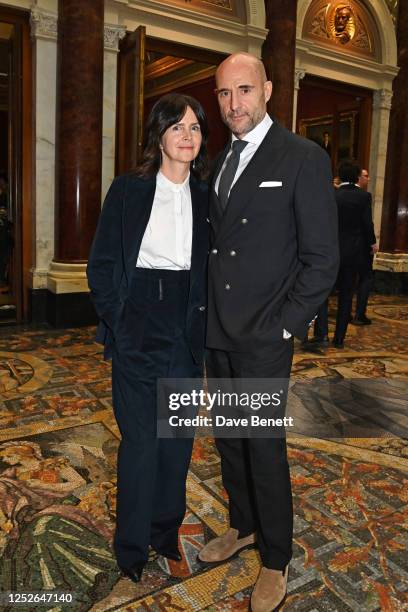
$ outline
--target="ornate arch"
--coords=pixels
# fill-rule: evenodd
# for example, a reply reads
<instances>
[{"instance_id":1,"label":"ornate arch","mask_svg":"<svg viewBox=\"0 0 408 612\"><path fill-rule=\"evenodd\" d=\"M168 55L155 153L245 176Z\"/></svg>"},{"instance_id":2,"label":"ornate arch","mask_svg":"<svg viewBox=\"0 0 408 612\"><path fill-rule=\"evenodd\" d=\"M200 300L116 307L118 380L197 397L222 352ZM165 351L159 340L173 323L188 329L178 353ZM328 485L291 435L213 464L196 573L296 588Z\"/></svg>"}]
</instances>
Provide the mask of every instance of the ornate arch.
<instances>
[{"instance_id":1,"label":"ornate arch","mask_svg":"<svg viewBox=\"0 0 408 612\"><path fill-rule=\"evenodd\" d=\"M366 9L371 15L377 27L379 35L381 48L380 53L381 63L390 66L397 66L397 45L395 27L389 10L385 0L363 0ZM302 39L302 32L306 16L313 0L298 0L297 23L297 39Z\"/></svg>"}]
</instances>

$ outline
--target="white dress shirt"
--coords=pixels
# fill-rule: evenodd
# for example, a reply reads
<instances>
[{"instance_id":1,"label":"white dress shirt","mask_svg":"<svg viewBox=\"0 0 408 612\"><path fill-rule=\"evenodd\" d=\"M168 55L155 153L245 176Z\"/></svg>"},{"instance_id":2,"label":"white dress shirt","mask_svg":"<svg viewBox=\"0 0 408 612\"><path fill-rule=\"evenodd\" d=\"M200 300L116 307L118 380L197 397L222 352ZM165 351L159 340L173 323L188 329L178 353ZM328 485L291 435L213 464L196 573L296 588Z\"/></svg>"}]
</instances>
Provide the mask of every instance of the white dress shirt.
<instances>
[{"instance_id":1,"label":"white dress shirt","mask_svg":"<svg viewBox=\"0 0 408 612\"><path fill-rule=\"evenodd\" d=\"M231 187L232 188L249 163L255 153L262 142L273 123L271 117L266 113L264 118L262 120L256 127L243 137L243 140L248 143L241 153L237 170L233 181ZM232 146L218 175L215 185L215 190L218 196L218 188L220 177L232 152ZM231 145L238 138L234 135L232 135Z\"/></svg>"},{"instance_id":2,"label":"white dress shirt","mask_svg":"<svg viewBox=\"0 0 408 612\"><path fill-rule=\"evenodd\" d=\"M173 183L159 171L156 178L156 189L151 214L142 241L136 265L137 267L176 270L189 270L191 265L192 233L192 206L189 182L190 175L182 184Z\"/></svg>"}]
</instances>

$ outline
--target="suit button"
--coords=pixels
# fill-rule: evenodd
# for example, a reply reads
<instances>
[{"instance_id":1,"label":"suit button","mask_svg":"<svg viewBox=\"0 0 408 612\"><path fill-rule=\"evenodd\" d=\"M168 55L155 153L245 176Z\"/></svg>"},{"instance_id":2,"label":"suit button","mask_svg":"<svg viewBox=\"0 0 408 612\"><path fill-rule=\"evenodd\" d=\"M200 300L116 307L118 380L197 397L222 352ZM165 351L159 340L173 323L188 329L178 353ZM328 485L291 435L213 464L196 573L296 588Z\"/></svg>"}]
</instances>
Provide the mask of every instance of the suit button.
<instances>
[{"instance_id":1,"label":"suit button","mask_svg":"<svg viewBox=\"0 0 408 612\"><path fill-rule=\"evenodd\" d=\"M199 312L200 311L202 312L206 310L206 306L200 306L199 308Z\"/></svg>"},{"instance_id":2,"label":"suit button","mask_svg":"<svg viewBox=\"0 0 408 612\"><path fill-rule=\"evenodd\" d=\"M226 290L230 290L231 287L230 284L226 283L225 286L225 288Z\"/></svg>"},{"instance_id":3,"label":"suit button","mask_svg":"<svg viewBox=\"0 0 408 612\"><path fill-rule=\"evenodd\" d=\"M230 253L231 256L235 256L236 255L236 251L235 250L231 250Z\"/></svg>"},{"instance_id":4,"label":"suit button","mask_svg":"<svg viewBox=\"0 0 408 612\"><path fill-rule=\"evenodd\" d=\"M241 223L244 224L245 224L249 221L248 220L247 218L243 218L242 220L241 218Z\"/></svg>"},{"instance_id":5,"label":"suit button","mask_svg":"<svg viewBox=\"0 0 408 612\"><path fill-rule=\"evenodd\" d=\"M212 254L217 254L218 253L218 249L215 248L211 250Z\"/></svg>"}]
</instances>

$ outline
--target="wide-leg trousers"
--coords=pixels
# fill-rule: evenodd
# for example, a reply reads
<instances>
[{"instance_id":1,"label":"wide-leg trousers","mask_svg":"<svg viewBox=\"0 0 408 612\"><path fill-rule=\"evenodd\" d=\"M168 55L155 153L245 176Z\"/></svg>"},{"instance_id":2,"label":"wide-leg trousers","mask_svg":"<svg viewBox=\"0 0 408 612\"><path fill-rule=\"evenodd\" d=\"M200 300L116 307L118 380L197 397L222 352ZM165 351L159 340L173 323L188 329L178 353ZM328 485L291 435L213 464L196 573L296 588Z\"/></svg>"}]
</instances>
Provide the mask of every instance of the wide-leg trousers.
<instances>
[{"instance_id":1,"label":"wide-leg trousers","mask_svg":"<svg viewBox=\"0 0 408 612\"><path fill-rule=\"evenodd\" d=\"M194 361L186 339L186 315L189 291L189 271L152 270L136 268L127 299L116 329L112 360L112 388L114 413L122 436L118 453L118 477L116 530L114 544L118 564L125 568L148 560L149 545L158 552L177 545L178 531L186 510L186 479L192 451L193 439L158 439L156 433L157 416L156 391L158 378L196 378L202 375L201 368Z\"/></svg>"},{"instance_id":2,"label":"wide-leg trousers","mask_svg":"<svg viewBox=\"0 0 408 612\"><path fill-rule=\"evenodd\" d=\"M292 554L293 512L290 476L286 448L286 440L282 438L216 438L216 445L221 457L222 478L229 500L230 526L238 530L240 538L255 532L263 565L271 569L283 570L290 561ZM275 342L256 351L244 353L212 349L208 351L206 370L208 378L276 378L289 380L293 355L293 339Z\"/></svg>"}]
</instances>

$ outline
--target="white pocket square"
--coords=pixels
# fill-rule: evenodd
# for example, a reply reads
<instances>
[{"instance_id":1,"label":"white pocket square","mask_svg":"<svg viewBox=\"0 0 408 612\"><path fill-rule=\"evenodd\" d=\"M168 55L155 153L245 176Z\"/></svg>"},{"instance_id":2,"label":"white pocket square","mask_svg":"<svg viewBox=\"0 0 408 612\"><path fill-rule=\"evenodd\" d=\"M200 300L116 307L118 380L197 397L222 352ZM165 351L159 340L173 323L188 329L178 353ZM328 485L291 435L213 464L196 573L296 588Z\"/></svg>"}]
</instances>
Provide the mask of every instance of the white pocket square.
<instances>
[{"instance_id":1,"label":"white pocket square","mask_svg":"<svg viewBox=\"0 0 408 612\"><path fill-rule=\"evenodd\" d=\"M263 181L259 186L260 188L269 187L282 187L282 181Z\"/></svg>"}]
</instances>

